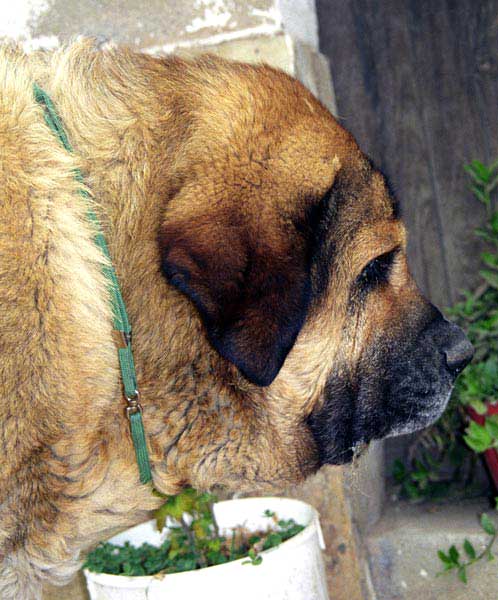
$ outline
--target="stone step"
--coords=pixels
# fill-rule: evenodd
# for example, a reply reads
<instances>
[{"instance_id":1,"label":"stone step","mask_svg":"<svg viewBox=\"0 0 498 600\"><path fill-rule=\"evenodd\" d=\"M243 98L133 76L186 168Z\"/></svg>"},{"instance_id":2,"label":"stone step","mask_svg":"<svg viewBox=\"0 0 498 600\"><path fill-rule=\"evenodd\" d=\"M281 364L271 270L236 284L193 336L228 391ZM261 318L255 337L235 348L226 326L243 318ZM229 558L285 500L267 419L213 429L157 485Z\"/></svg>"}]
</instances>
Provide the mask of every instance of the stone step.
<instances>
[{"instance_id":1,"label":"stone step","mask_svg":"<svg viewBox=\"0 0 498 600\"><path fill-rule=\"evenodd\" d=\"M446 552L453 543L461 550L464 539L468 538L478 552L483 549L488 538L479 525L479 515L486 511L492 518L494 512L485 500L473 500L447 505L412 505L401 501L387 506L382 517L365 538L365 544L371 580L377 600L498 600L498 561L480 561L468 569L468 584L463 584L454 573L436 576L441 570L442 564L437 555L439 548Z\"/></svg>"}]
</instances>

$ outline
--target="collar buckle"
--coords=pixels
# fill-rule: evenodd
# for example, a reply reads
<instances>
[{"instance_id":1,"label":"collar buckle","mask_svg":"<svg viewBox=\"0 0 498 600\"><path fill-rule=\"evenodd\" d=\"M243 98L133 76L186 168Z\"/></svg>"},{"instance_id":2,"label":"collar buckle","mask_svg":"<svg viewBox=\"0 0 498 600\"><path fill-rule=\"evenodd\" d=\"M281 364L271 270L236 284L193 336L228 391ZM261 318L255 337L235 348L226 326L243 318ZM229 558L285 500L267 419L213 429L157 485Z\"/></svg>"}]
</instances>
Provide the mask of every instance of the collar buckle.
<instances>
[{"instance_id":1,"label":"collar buckle","mask_svg":"<svg viewBox=\"0 0 498 600\"><path fill-rule=\"evenodd\" d=\"M140 394L138 390L135 390L132 396L125 395L126 403L127 401L126 412L127 418L130 419L131 415L138 413L142 414L142 407L140 403Z\"/></svg>"}]
</instances>

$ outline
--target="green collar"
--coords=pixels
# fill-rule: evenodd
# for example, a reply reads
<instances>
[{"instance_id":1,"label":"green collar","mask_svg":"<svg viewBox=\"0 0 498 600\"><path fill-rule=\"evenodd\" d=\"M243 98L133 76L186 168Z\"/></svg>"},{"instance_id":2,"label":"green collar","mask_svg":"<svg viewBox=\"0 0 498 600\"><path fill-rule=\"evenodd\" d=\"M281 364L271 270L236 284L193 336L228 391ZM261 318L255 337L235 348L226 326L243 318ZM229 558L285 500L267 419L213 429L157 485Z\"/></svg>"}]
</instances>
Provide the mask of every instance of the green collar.
<instances>
[{"instance_id":1,"label":"green collar","mask_svg":"<svg viewBox=\"0 0 498 600\"><path fill-rule=\"evenodd\" d=\"M115 332L118 340L118 356L122 379L124 397L127 403L126 413L130 423L130 429L138 465L141 483L149 483L152 479L150 463L142 417L142 409L139 401L140 397L137 387L136 375L131 345L131 328L117 277L111 259L106 241L104 237L96 214L89 205L86 215L96 231L94 241L108 260L108 264L102 268L108 283ZM69 153L73 153L73 149L68 139L60 118L50 97L35 83L33 87L35 100L42 106L46 123ZM78 168L74 173L76 180L83 184L83 176ZM88 200L88 193L82 188L79 193Z\"/></svg>"}]
</instances>

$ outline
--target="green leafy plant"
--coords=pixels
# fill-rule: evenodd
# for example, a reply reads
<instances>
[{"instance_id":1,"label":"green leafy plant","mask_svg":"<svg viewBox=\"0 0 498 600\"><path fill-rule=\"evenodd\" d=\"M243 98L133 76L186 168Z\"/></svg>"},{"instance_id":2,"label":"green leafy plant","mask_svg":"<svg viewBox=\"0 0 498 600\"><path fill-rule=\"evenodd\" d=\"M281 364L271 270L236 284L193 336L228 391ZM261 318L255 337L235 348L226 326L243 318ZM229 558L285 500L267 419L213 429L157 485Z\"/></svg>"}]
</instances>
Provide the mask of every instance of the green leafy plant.
<instances>
[{"instance_id":1,"label":"green leafy plant","mask_svg":"<svg viewBox=\"0 0 498 600\"><path fill-rule=\"evenodd\" d=\"M498 449L498 415L487 415L489 405L498 402L498 212L493 207L493 195L498 189L498 161L489 166L473 160L465 169L471 178L470 188L475 198L484 205L487 216L486 224L475 233L486 242L487 248L481 255L482 268L479 272L481 283L474 292L464 292L463 300L447 311L454 320L465 329L475 349L474 359L458 378L448 409L437 423L419 435L410 449L409 465L397 460L393 466L393 477L405 497L417 501L448 494L458 483L464 488L468 487L476 457L481 453L492 448ZM443 567L441 574L455 572L463 583L467 583L468 568L483 559L494 560L493 548L497 537L497 529L491 518L485 512L480 519L481 529L489 536L483 548L479 553L469 540L465 539L460 550L453 544L447 551L439 550L438 555ZM484 418L482 425L470 420L467 413L469 407Z\"/></svg>"},{"instance_id":2,"label":"green leafy plant","mask_svg":"<svg viewBox=\"0 0 498 600\"><path fill-rule=\"evenodd\" d=\"M469 447L476 452L479 453L483 452L491 448L498 448L498 415L493 415L486 418L484 424L480 425L473 421L471 422L466 430L466 434L464 438Z\"/></svg>"},{"instance_id":3,"label":"green leafy plant","mask_svg":"<svg viewBox=\"0 0 498 600\"><path fill-rule=\"evenodd\" d=\"M498 186L498 160L493 163L489 166L485 166L481 161L473 160L469 165L465 165L464 169L470 176L472 181L469 187L476 198L484 204L490 215L492 215L492 194Z\"/></svg>"},{"instance_id":4,"label":"green leafy plant","mask_svg":"<svg viewBox=\"0 0 498 600\"><path fill-rule=\"evenodd\" d=\"M481 254L482 268L479 272L482 280L476 290L464 292L462 301L446 311L464 329L476 349L474 359L457 380L456 386L447 410L437 423L419 434L409 449L407 462L396 461L393 466L393 477L400 490L400 495L414 501L419 501L460 494L471 491L478 454L490 448L498 448L498 417L485 417L484 425L480 425L468 419L466 408L470 406L480 415L485 415L488 404L498 402L498 212L493 207L493 198L498 188L498 160L489 167L478 161L473 161L464 168L471 178L470 188L474 196L485 207L487 218L485 225L476 231L476 235L486 241L487 249Z\"/></svg>"},{"instance_id":5,"label":"green leafy plant","mask_svg":"<svg viewBox=\"0 0 498 600\"><path fill-rule=\"evenodd\" d=\"M475 196L485 207L488 218L484 227L477 230L476 234L487 242L488 249L480 255L484 267L479 272L483 282L473 294L466 292L464 300L456 305L449 313L464 326L475 348L475 357L473 361L458 379L455 391L455 395L461 405L470 407L482 416L486 414L488 405L498 402L498 211L493 209L492 196L498 186L498 161L488 167L477 161L473 161L466 169L472 179L471 188ZM465 431L464 440L470 449L477 453L493 448L498 448L498 417L494 415L485 417L483 426L471 421Z\"/></svg>"},{"instance_id":6,"label":"green leafy plant","mask_svg":"<svg viewBox=\"0 0 498 600\"><path fill-rule=\"evenodd\" d=\"M156 547L146 543L137 548L127 543L120 547L109 543L102 543L88 555L84 567L94 572L134 576L175 573L221 564L241 558L247 557L243 564L260 565L263 559L260 553L265 550L273 548L302 531L304 527L293 520L280 520L272 511L265 511L264 516L269 520L266 530L251 532L242 527L235 528L229 536L221 535L213 511L213 504L217 500L213 494L201 493L189 488L176 496L166 497L164 504L155 512L158 529L167 528L169 534L161 546Z\"/></svg>"},{"instance_id":7,"label":"green leafy plant","mask_svg":"<svg viewBox=\"0 0 498 600\"><path fill-rule=\"evenodd\" d=\"M408 452L408 459L406 464L399 459L393 462L392 475L401 496L413 502L419 502L429 500L439 500L451 495L456 496L471 492L475 464L478 458L475 453L470 451L464 440L463 424L464 420L463 408L452 398L451 406L436 424L416 437Z\"/></svg>"},{"instance_id":8,"label":"green leafy plant","mask_svg":"<svg viewBox=\"0 0 498 600\"><path fill-rule=\"evenodd\" d=\"M498 415L487 415L489 405L498 402L498 212L493 205L493 198L498 189L498 160L489 166L473 160L465 169L471 179L470 188L475 198L484 205L487 217L485 225L474 233L486 242L487 249L481 255L482 267L479 272L481 283L473 292L464 292L463 300L447 311L452 318L464 328L475 349L474 359L457 380L452 398L446 411L437 423L420 434L410 448L408 464L396 460L393 466L393 476L403 496L415 501L425 500L451 494L457 489L469 489L478 455L489 449L498 449ZM492 560L497 533L495 525L487 514L482 514L480 521L481 527L489 537L483 550L478 553L470 541L465 538L460 552L454 544L446 552L439 550L438 555L443 567L442 573L456 572L461 581L466 583L468 568L482 559ZM467 413L469 407L484 418L482 425L470 420Z\"/></svg>"},{"instance_id":9,"label":"green leafy plant","mask_svg":"<svg viewBox=\"0 0 498 600\"><path fill-rule=\"evenodd\" d=\"M480 519L480 524L483 531L488 535L488 539L483 549L478 553L473 544L467 539L464 540L461 552L453 544L446 553L440 549L437 553L443 567L443 571L439 572L438 576L452 571L457 573L458 577L463 583L467 583L468 578L467 573L468 568L483 559L491 561L495 558L492 551L497 535L497 530L495 524L487 514L483 513Z\"/></svg>"}]
</instances>

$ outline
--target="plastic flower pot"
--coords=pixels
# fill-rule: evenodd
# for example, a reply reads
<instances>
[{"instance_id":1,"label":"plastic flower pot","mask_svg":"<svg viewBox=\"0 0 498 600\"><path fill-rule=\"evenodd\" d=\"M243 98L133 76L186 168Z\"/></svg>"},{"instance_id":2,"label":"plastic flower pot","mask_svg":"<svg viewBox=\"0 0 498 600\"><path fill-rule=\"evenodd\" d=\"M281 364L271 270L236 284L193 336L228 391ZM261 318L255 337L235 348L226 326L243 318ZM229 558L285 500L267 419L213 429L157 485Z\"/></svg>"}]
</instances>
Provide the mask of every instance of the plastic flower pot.
<instances>
[{"instance_id":1,"label":"plastic flower pot","mask_svg":"<svg viewBox=\"0 0 498 600\"><path fill-rule=\"evenodd\" d=\"M498 451L493 448L484 451L484 458L487 466L495 487L498 491ZM493 404L489 403L487 406L487 414L481 415L475 411L472 407L468 406L467 411L470 417L479 425L484 425L485 417L498 414L498 403Z\"/></svg>"},{"instance_id":2,"label":"plastic flower pot","mask_svg":"<svg viewBox=\"0 0 498 600\"><path fill-rule=\"evenodd\" d=\"M223 534L230 535L229 530L242 525L252 532L268 527L268 518L263 516L266 509L276 512L279 519L292 519L306 527L303 531L274 548L261 552L262 562L258 565L253 565L242 559L197 570L171 574L133 577L121 575L99 574L84 570L91 600L262 600L328 600L325 572L322 554L324 544L317 511L310 505L294 499L264 497L240 499L219 502L214 505L215 517ZM122 545L127 541L138 547L145 542L159 546L167 534L167 529L160 533L156 527L155 521L151 520L128 530L110 539L113 544Z\"/></svg>"}]
</instances>

